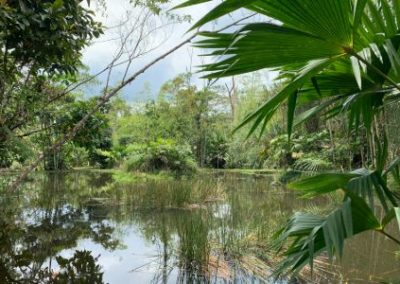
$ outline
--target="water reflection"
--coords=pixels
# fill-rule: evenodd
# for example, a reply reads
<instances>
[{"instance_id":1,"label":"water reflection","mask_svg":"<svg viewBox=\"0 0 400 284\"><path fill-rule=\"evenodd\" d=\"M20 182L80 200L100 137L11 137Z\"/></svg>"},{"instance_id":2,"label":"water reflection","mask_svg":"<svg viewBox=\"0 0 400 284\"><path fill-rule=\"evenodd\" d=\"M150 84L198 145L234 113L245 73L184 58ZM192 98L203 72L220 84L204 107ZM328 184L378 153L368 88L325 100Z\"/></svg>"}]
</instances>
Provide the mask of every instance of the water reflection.
<instances>
[{"instance_id":1,"label":"water reflection","mask_svg":"<svg viewBox=\"0 0 400 284\"><path fill-rule=\"evenodd\" d=\"M73 172L61 174L36 175L18 194L0 196L0 283L224 283L228 282L251 283L271 283L270 269L275 257L266 246L271 235L292 212L306 206L310 201L299 200L291 193L271 186L273 177L257 178L226 174L215 176L210 175L193 180L169 181L119 182L110 174L90 172ZM393 248L383 239L369 239L364 242L354 242L348 251L354 255L367 244L371 245L378 240L380 248L391 249L391 254L359 255L344 263L349 269L341 269L339 274L324 262L321 267L330 273L321 274L320 282L337 283L340 279L344 281L348 279L363 281L389 279L400 276ZM327 206L330 200L318 200L318 210ZM379 271L371 269L371 265L378 262Z\"/></svg>"},{"instance_id":2,"label":"water reflection","mask_svg":"<svg viewBox=\"0 0 400 284\"><path fill-rule=\"evenodd\" d=\"M56 257L64 248L76 247L79 239L84 238L89 238L94 242L101 244L104 248L113 249L118 246L118 241L112 238L113 229L102 220L93 220L90 216L88 208L74 206L61 198L61 190L65 184L62 176L49 175L38 183L36 188L31 186L18 195L8 196L2 196L0 202L0 283L13 283L24 282L33 283L48 282L65 283L53 276L53 263L59 263ZM76 261L82 261L82 265L88 261L89 255L82 259L83 255L76 254ZM42 186L46 190L39 190Z\"/></svg>"}]
</instances>

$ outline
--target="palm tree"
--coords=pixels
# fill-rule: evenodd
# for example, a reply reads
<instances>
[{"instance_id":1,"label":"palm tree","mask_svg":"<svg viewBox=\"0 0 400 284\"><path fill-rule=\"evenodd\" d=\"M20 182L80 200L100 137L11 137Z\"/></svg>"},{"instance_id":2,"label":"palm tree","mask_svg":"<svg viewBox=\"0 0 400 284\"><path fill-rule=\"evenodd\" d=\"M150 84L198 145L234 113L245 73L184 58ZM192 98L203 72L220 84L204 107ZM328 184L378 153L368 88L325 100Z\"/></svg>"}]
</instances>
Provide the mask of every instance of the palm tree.
<instances>
[{"instance_id":1,"label":"palm tree","mask_svg":"<svg viewBox=\"0 0 400 284\"><path fill-rule=\"evenodd\" d=\"M327 173L307 178L289 185L309 198L340 190L345 193L342 205L326 216L297 213L288 222L285 227L276 234L277 248L282 251L285 258L277 268L277 273L297 273L308 263L312 268L314 256L326 252L330 257L342 255L345 239L371 229L385 235L400 245L400 241L389 235L385 230L386 225L395 218L400 219L399 198L393 190L389 189L387 181L389 175L393 174L395 181L400 181L399 169L400 159L388 162L388 141L385 127L377 123L381 119L387 105L400 100L400 59L399 55L400 41L400 0L224 0L194 25L194 29L227 14L243 8L266 17L265 21L247 24L232 32L201 32L202 39L197 42L196 46L209 50L209 55L217 58L214 63L202 66L206 78L215 78L236 75L263 69L274 69L280 71L282 78L286 78L287 84L281 91L248 116L239 127L252 122L250 134L258 129L262 132L274 114L283 104L287 104L287 131L290 137L293 127L316 115L330 118L344 113L348 115L348 128L355 132L362 128L366 131L369 141L375 145L373 170L362 169L347 173ZM386 214L382 220L374 214L374 199L379 201ZM210 0L189 0L178 6L183 7L206 2ZM299 106L307 110L296 115Z\"/></svg>"}]
</instances>

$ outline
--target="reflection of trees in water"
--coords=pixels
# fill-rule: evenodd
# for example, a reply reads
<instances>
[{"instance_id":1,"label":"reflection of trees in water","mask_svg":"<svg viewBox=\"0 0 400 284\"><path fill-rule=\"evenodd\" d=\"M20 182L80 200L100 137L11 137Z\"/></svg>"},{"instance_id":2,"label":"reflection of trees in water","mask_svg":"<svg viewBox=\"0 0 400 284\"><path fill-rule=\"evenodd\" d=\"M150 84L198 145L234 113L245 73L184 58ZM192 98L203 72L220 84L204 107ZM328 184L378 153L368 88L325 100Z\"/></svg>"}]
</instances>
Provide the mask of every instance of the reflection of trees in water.
<instances>
[{"instance_id":1,"label":"reflection of trees in water","mask_svg":"<svg viewBox=\"0 0 400 284\"><path fill-rule=\"evenodd\" d=\"M99 243L105 247L112 249L119 243L109 237L111 228L104 224L93 224L87 220L81 210L74 210L68 207L64 207L43 211L35 211L24 212L30 217L25 219L20 213L13 211L3 212L0 221L0 283L27 282L34 283L41 282L45 278L51 279L54 261L58 253L65 249L76 247L78 240L82 238L90 238L94 241Z\"/></svg>"},{"instance_id":2,"label":"reflection of trees in water","mask_svg":"<svg viewBox=\"0 0 400 284\"><path fill-rule=\"evenodd\" d=\"M98 284L103 283L103 274L101 271L101 267L96 263L98 259L92 256L90 251L76 251L74 255L70 258L64 258L59 255L56 259L60 267L60 272L51 275L54 283L77 283Z\"/></svg>"},{"instance_id":3,"label":"reflection of trees in water","mask_svg":"<svg viewBox=\"0 0 400 284\"><path fill-rule=\"evenodd\" d=\"M115 249L119 244L113 237L116 226L137 226L146 240L151 241L159 246L158 271L153 280L154 283L165 283L172 278L180 283L212 282L216 279L243 280L252 278L256 272L252 271L251 265L243 266L243 261L249 252L263 258L259 244L265 244L271 233L285 216L281 211L287 211L295 206L288 195L272 194L267 179L223 179L223 188L219 180L210 178L199 181L168 181L135 185L121 186L117 183L113 184L110 175L88 172L38 176L28 186L28 190L22 191L19 197L0 200L4 213L0 217L0 284L5 279L19 279L23 282L33 282L54 281L51 271L57 264L57 256L62 250L76 247L78 240L87 238L107 249ZM198 201L206 201L210 195L214 196L222 190L225 197L225 202L200 203L193 207L186 206ZM262 278L265 266L257 272L258 279ZM91 268L97 267L93 258ZM75 268L64 270L71 274ZM198 190L195 195L192 191L193 187ZM176 209L180 206L184 207L188 210Z\"/></svg>"},{"instance_id":4,"label":"reflection of trees in water","mask_svg":"<svg viewBox=\"0 0 400 284\"><path fill-rule=\"evenodd\" d=\"M55 282L53 267L61 258L57 256L62 250L75 247L79 239L88 238L108 249L115 249L118 244L112 237L113 228L101 220L91 221L90 210L84 207L74 207L68 204L63 197L63 190L67 182L58 175L49 175L33 188L34 192L24 192L30 196L9 197L11 198L1 197L0 202L1 211L0 220L0 283L32 283ZM59 283L67 283L60 281L75 270L75 276L84 273L79 269L87 269L86 273L94 276L99 273L99 267L93 264L97 260L89 254L76 252L75 258L59 275Z\"/></svg>"}]
</instances>

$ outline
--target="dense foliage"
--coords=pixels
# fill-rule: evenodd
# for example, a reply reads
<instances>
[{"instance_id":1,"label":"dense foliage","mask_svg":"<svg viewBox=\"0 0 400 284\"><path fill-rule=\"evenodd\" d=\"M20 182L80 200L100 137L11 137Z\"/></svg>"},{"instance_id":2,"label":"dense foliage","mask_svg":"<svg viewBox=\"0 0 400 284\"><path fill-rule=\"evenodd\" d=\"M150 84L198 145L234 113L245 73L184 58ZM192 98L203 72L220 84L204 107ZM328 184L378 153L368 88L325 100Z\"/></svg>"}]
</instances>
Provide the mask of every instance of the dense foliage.
<instances>
[{"instance_id":1,"label":"dense foliage","mask_svg":"<svg viewBox=\"0 0 400 284\"><path fill-rule=\"evenodd\" d=\"M400 245L400 241L385 231L385 226L399 214L398 197L395 191L397 187L389 188L388 177L391 173L394 180L398 181L399 157L389 161L389 151L394 148L389 146L386 111L391 103L398 105L399 84L399 43L398 34L400 19L398 0L364 0L360 1L346 0L341 1L285 0L278 1L268 0L239 2L232 0L225 0L196 23L193 28L199 27L228 13L244 8L272 19L272 21L250 23L233 32L215 32L201 34L206 38L198 41L197 46L213 50L209 54L219 56L217 61L202 67L209 78L236 75L268 68L277 68L286 80L285 87L245 119L242 124L254 123L250 133L258 129L264 130L277 111L286 105L288 139L292 136L294 126L307 121L315 121L307 128L314 134L318 128L315 117L319 116L328 119L335 117L345 120L349 139L357 138L362 149L359 154L361 165L369 168L343 173L331 173L314 176L292 184L293 188L300 190L305 196L312 197L340 190L344 195L343 204L326 216L297 213L277 235L277 248L283 251L284 259L277 268L277 274L289 272L296 274L309 264L312 269L316 256L325 252L332 260L334 255L341 257L343 253L344 241L354 235L370 230L383 234ZM384 218L375 214L373 202L375 196L384 210ZM183 2L181 7L198 4L196 0Z\"/></svg>"},{"instance_id":2,"label":"dense foliage","mask_svg":"<svg viewBox=\"0 0 400 284\"><path fill-rule=\"evenodd\" d=\"M110 119L113 129L113 155L121 164L129 152L129 145L148 145L152 143L157 144L160 139L173 140L175 144L184 147L189 146L191 154L199 167L220 168L253 168L290 166L290 164L280 165L274 158L275 154L267 151L272 138L284 131L281 126L284 117L278 115L275 119L275 124L259 140L256 136L248 138L246 129L240 130L233 134L235 126L246 116L249 111L274 93L275 88L267 89L261 82L261 73L235 79L234 88L229 96L225 87L219 86L200 89L190 83L190 74L183 74L165 83L161 89L156 100L129 105L121 100L114 100L110 112ZM287 141L278 147L287 147Z\"/></svg>"},{"instance_id":3,"label":"dense foliage","mask_svg":"<svg viewBox=\"0 0 400 284\"><path fill-rule=\"evenodd\" d=\"M181 74L164 83L156 98L143 102L128 103L118 99L99 105L102 99L71 91L68 87L84 74L81 60L83 49L103 33L101 24L94 20L94 12L87 8L91 1L59 0L45 1L23 0L18 1L0 0L0 168L18 169L42 153L44 170L61 170L78 167L120 168L132 175L141 172L158 173L168 171L176 176L193 174L197 168L261 168L290 170L281 181L302 177L288 186L308 198L339 192L343 199L341 203L325 215L297 212L275 236L277 250L281 252L282 260L275 271L279 275L286 273L296 275L308 264L312 269L316 258L323 254L332 259L343 255L345 240L365 231L375 231L400 245L400 240L388 233L386 227L392 220L399 219L400 155L398 127L400 104L400 0L256 0L248 1L224 0L192 26L193 30L242 8L260 16L256 21L213 32L201 32L195 46L206 50L215 61L201 66L207 82L201 87L193 82L192 74ZM158 14L167 0L131 0L132 5L150 8L151 13ZM268 86L261 70L279 71L278 83ZM72 274L77 268L73 259L59 259ZM87 263L100 280L101 274L90 255L82 255L92 261ZM180 8L210 1L189 0L181 4ZM75 132L70 131L84 119L85 128ZM231 77L218 86L220 77ZM53 147L61 140L60 147Z\"/></svg>"},{"instance_id":4,"label":"dense foliage","mask_svg":"<svg viewBox=\"0 0 400 284\"><path fill-rule=\"evenodd\" d=\"M40 123L40 116L42 112L54 107L54 103L62 103L66 87L75 80L76 73L81 64L81 52L89 43L92 39L98 37L102 32L102 26L93 19L93 12L83 7L77 0L38 1L22 0L20 1L0 1L0 142L0 146L3 150L0 154L0 162L1 166L7 166L10 155L8 149L14 138L30 127L35 126Z\"/></svg>"},{"instance_id":5,"label":"dense foliage","mask_svg":"<svg viewBox=\"0 0 400 284\"><path fill-rule=\"evenodd\" d=\"M177 175L189 175L195 172L196 168L196 164L192 157L191 149L185 145L177 145L175 141L159 139L157 141L146 144L131 144L126 147L127 157L125 164L126 170L131 171L156 172L163 171L170 171Z\"/></svg>"}]
</instances>

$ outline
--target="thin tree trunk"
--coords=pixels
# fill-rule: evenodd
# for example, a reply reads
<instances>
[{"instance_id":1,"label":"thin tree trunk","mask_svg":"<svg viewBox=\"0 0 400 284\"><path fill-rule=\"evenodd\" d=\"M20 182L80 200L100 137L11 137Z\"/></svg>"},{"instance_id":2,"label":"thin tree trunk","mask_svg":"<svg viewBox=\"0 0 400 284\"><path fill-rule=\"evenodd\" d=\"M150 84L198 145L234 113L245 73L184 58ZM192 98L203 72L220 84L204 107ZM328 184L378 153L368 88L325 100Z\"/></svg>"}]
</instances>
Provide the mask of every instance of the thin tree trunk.
<instances>
[{"instance_id":1,"label":"thin tree trunk","mask_svg":"<svg viewBox=\"0 0 400 284\"><path fill-rule=\"evenodd\" d=\"M330 137L330 141L332 150L332 158L334 164L336 160L335 153L335 144L333 134L332 126L330 120L328 120L327 125L328 123L328 128Z\"/></svg>"},{"instance_id":2,"label":"thin tree trunk","mask_svg":"<svg viewBox=\"0 0 400 284\"><path fill-rule=\"evenodd\" d=\"M235 77L232 77L232 84L230 88L226 83L225 85L227 89L228 94L231 108L231 113L233 121L234 120L236 116L236 111L238 103L238 101L236 87Z\"/></svg>"}]
</instances>

